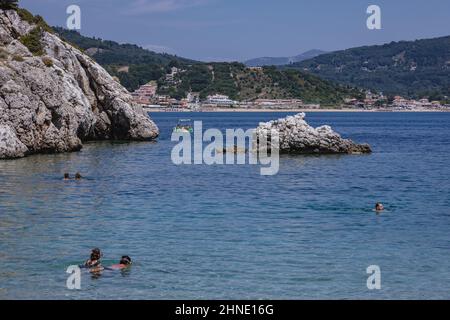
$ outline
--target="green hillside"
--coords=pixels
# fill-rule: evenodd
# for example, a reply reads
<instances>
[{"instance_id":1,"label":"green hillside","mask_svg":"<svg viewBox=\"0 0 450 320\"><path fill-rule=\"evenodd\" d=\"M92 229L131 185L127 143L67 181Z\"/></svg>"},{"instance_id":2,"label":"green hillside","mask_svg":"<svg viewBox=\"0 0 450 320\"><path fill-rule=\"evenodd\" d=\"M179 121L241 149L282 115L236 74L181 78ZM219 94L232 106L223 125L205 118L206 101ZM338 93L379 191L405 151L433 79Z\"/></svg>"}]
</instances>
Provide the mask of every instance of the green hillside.
<instances>
[{"instance_id":1,"label":"green hillside","mask_svg":"<svg viewBox=\"0 0 450 320\"><path fill-rule=\"evenodd\" d=\"M104 67L113 75L118 77L123 85L128 89L132 91L144 84L152 80L158 80L169 71L172 65L178 65L178 63L195 63L194 61L167 54L162 54L153 52L132 44L120 44L116 42L82 36L79 32L65 29L58 27L53 27L56 33L64 39L82 49ZM121 71L125 67L126 72Z\"/></svg>"},{"instance_id":2,"label":"green hillside","mask_svg":"<svg viewBox=\"0 0 450 320\"><path fill-rule=\"evenodd\" d=\"M215 93L225 94L236 100L251 100L259 98L273 99L278 98L298 98L310 103L333 104L340 103L345 97L362 95L359 91L346 86L337 85L301 71L291 70L279 70L273 67L265 67L261 69L249 68L240 63L205 63L182 58L172 55L152 52L135 45L118 43L95 38L86 37L77 32L55 27L54 30L64 39L82 49L99 63L114 76L118 77L120 81L129 91L133 91L141 85L153 80L158 81L160 94L167 94L177 98L185 97L189 91L198 92L202 98ZM168 79L166 75L171 71L172 67L177 67L180 71Z\"/></svg>"},{"instance_id":3,"label":"green hillside","mask_svg":"<svg viewBox=\"0 0 450 320\"><path fill-rule=\"evenodd\" d=\"M412 41L394 42L378 46L367 46L324 54L314 58L284 67L312 73L326 79L344 84L377 90L389 94L399 94L415 98L428 95L435 99L442 99L446 96L450 96L450 36L440 38Z\"/></svg>"},{"instance_id":4,"label":"green hillside","mask_svg":"<svg viewBox=\"0 0 450 320\"><path fill-rule=\"evenodd\" d=\"M281 71L273 67L265 67L261 69L250 69L240 63L211 63L192 65L187 67L185 72L181 72L174 78L174 84L169 84L163 79L159 80L160 93L179 98L185 96L189 91L200 92L201 99L211 94L218 93L225 94L236 100L253 100L259 98L270 99L299 98L311 103L340 103L345 97L359 95L359 91L341 87L330 82L321 80L317 77L292 70Z\"/></svg>"}]
</instances>

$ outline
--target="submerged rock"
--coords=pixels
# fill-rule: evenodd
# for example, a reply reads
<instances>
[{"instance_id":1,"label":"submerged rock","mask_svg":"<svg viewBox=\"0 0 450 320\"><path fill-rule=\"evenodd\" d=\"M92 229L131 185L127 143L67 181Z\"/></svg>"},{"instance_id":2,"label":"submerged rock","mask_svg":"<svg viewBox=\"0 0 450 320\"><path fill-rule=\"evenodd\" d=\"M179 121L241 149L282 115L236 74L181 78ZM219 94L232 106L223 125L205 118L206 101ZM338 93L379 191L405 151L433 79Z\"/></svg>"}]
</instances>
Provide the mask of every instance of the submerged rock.
<instances>
[{"instance_id":1,"label":"submerged rock","mask_svg":"<svg viewBox=\"0 0 450 320\"><path fill-rule=\"evenodd\" d=\"M371 153L371 147L367 144L357 144L350 140L341 138L339 134L333 131L330 126L323 126L316 128L311 127L304 119L306 114L300 112L299 114L282 119L272 121L265 123L260 123L256 131L258 137L265 136L270 137L272 130L276 130L279 134L279 149L280 153L315 154L362 154Z\"/></svg>"},{"instance_id":2,"label":"submerged rock","mask_svg":"<svg viewBox=\"0 0 450 320\"><path fill-rule=\"evenodd\" d=\"M243 154L247 153L248 150L244 148L239 147L236 145L229 147L225 147L222 149L216 149L216 152L220 154L220 153L227 154L225 153L236 154Z\"/></svg>"},{"instance_id":3,"label":"submerged rock","mask_svg":"<svg viewBox=\"0 0 450 320\"><path fill-rule=\"evenodd\" d=\"M0 149L0 159L21 157L27 154L75 151L82 149L82 141L93 140L120 139L129 140L148 140L155 139L159 133L157 126L142 109L133 103L131 95L100 66L89 57L52 33L41 30L40 41L44 55L35 55L20 41L38 27L24 20L13 10L4 11L0 9L0 125L4 134Z\"/></svg>"}]
</instances>

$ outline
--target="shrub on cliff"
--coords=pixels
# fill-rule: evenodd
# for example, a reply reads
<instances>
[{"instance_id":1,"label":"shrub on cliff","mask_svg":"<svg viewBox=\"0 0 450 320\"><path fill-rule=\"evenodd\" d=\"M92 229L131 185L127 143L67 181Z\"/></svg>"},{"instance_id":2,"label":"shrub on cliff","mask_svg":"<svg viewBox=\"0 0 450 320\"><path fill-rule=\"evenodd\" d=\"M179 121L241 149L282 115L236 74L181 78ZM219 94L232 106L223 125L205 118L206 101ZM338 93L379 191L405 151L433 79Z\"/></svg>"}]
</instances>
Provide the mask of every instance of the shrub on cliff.
<instances>
[{"instance_id":1,"label":"shrub on cliff","mask_svg":"<svg viewBox=\"0 0 450 320\"><path fill-rule=\"evenodd\" d=\"M43 58L42 59L43 63L48 67L52 67L53 65L53 60L51 58L45 57Z\"/></svg>"},{"instance_id":2,"label":"shrub on cliff","mask_svg":"<svg viewBox=\"0 0 450 320\"><path fill-rule=\"evenodd\" d=\"M43 30L50 33L54 33L53 29L48 25L42 16L38 15L34 16L34 23Z\"/></svg>"},{"instance_id":3,"label":"shrub on cliff","mask_svg":"<svg viewBox=\"0 0 450 320\"><path fill-rule=\"evenodd\" d=\"M19 62L23 62L25 60L22 56L16 55L14 55L12 59L13 59L13 61Z\"/></svg>"},{"instance_id":4,"label":"shrub on cliff","mask_svg":"<svg viewBox=\"0 0 450 320\"><path fill-rule=\"evenodd\" d=\"M18 7L18 0L0 0L0 9L8 10L9 9L17 9Z\"/></svg>"},{"instance_id":5,"label":"shrub on cliff","mask_svg":"<svg viewBox=\"0 0 450 320\"><path fill-rule=\"evenodd\" d=\"M36 27L31 31L25 35L20 38L21 43L27 47L33 55L40 56L44 54L44 49L41 40L43 31L40 27Z\"/></svg>"},{"instance_id":6,"label":"shrub on cliff","mask_svg":"<svg viewBox=\"0 0 450 320\"><path fill-rule=\"evenodd\" d=\"M35 24L39 27L43 29L45 31L52 33L54 33L53 29L46 23L42 16L38 15L34 16L32 13L27 10L23 8L17 8L17 12L19 16L20 16L22 20L26 21L31 24Z\"/></svg>"},{"instance_id":7,"label":"shrub on cliff","mask_svg":"<svg viewBox=\"0 0 450 320\"><path fill-rule=\"evenodd\" d=\"M6 60L8 59L8 55L7 51L2 48L0 48L0 61L2 60Z\"/></svg>"},{"instance_id":8,"label":"shrub on cliff","mask_svg":"<svg viewBox=\"0 0 450 320\"><path fill-rule=\"evenodd\" d=\"M22 20L26 21L31 24L34 23L34 15L30 12L27 10L23 8L19 8L16 10L19 16L20 16Z\"/></svg>"}]
</instances>

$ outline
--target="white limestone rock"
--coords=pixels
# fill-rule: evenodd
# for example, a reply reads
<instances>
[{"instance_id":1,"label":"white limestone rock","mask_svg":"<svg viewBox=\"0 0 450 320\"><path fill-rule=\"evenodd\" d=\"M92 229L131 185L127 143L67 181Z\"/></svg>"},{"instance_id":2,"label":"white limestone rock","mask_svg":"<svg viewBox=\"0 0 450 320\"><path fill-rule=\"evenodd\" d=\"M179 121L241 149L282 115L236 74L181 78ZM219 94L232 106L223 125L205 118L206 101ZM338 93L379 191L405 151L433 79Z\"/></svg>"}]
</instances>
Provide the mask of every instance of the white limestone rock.
<instances>
[{"instance_id":1,"label":"white limestone rock","mask_svg":"<svg viewBox=\"0 0 450 320\"><path fill-rule=\"evenodd\" d=\"M331 127L326 125L316 128L311 127L305 120L305 113L300 113L294 116L289 116L283 119L274 120L266 123L260 123L256 131L258 137L266 136L271 137L273 129L279 134L279 151L283 153L308 154L358 154L371 153L371 147L367 144L357 144L350 140L341 138L339 134L333 131Z\"/></svg>"},{"instance_id":2,"label":"white limestone rock","mask_svg":"<svg viewBox=\"0 0 450 320\"><path fill-rule=\"evenodd\" d=\"M124 140L151 140L157 138L160 130L142 109L133 103L131 95L100 66L89 57L55 35L44 31L41 41L45 50L44 56L35 56L18 40L36 27L22 20L14 10L5 11L0 9L0 82L0 125L5 128L9 127L19 141L28 149L25 153L22 146L17 149L17 157L27 154L76 151L82 149L82 141L111 139ZM11 149L0 149L0 158L11 158ZM13 138L8 134L9 140Z\"/></svg>"},{"instance_id":3,"label":"white limestone rock","mask_svg":"<svg viewBox=\"0 0 450 320\"><path fill-rule=\"evenodd\" d=\"M17 138L16 134L10 126L0 125L0 153L3 159L12 159L17 158L24 157L28 151L28 148Z\"/></svg>"}]
</instances>

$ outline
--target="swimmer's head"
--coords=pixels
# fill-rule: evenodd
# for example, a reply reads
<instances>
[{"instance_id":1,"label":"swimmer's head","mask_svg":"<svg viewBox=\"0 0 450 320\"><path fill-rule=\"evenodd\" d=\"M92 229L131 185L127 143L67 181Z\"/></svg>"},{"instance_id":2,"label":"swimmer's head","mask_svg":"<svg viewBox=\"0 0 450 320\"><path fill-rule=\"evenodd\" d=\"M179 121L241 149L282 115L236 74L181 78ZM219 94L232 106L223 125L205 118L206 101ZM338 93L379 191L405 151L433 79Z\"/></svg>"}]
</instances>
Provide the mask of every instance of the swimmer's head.
<instances>
[{"instance_id":1,"label":"swimmer's head","mask_svg":"<svg viewBox=\"0 0 450 320\"><path fill-rule=\"evenodd\" d=\"M75 176L75 179L78 180L82 179L82 178L81 174L77 172Z\"/></svg>"},{"instance_id":2,"label":"swimmer's head","mask_svg":"<svg viewBox=\"0 0 450 320\"><path fill-rule=\"evenodd\" d=\"M384 208L383 204L379 203L376 203L375 208L376 211L383 211L384 209Z\"/></svg>"},{"instance_id":3,"label":"swimmer's head","mask_svg":"<svg viewBox=\"0 0 450 320\"><path fill-rule=\"evenodd\" d=\"M64 180L69 180L70 178L70 177L69 173L64 173Z\"/></svg>"},{"instance_id":4,"label":"swimmer's head","mask_svg":"<svg viewBox=\"0 0 450 320\"><path fill-rule=\"evenodd\" d=\"M127 265L131 265L132 262L130 257L128 256L122 256L121 261L120 259L120 264Z\"/></svg>"},{"instance_id":5,"label":"swimmer's head","mask_svg":"<svg viewBox=\"0 0 450 320\"><path fill-rule=\"evenodd\" d=\"M93 260L98 260L100 259L102 254L101 255L101 250L98 248L94 248L91 252L91 254L90 259Z\"/></svg>"}]
</instances>

